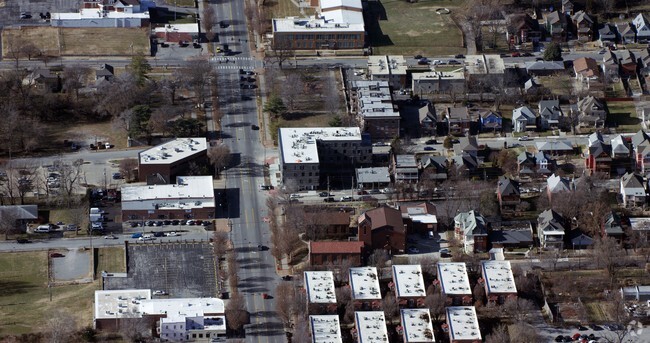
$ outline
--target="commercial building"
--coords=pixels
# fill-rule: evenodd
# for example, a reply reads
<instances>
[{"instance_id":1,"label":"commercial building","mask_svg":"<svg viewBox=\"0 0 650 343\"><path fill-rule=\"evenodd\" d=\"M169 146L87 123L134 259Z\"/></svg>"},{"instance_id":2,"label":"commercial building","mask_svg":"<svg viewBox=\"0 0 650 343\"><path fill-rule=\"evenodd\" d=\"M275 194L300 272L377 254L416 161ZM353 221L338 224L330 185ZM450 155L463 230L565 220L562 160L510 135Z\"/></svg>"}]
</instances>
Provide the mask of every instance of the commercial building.
<instances>
[{"instance_id":1,"label":"commercial building","mask_svg":"<svg viewBox=\"0 0 650 343\"><path fill-rule=\"evenodd\" d=\"M128 320L145 320L152 325L152 335L164 342L181 342L202 341L214 338L226 337L226 324L224 302L217 298L195 298L151 299L151 290L147 289L131 290L107 290L95 291L94 325L97 330L110 331L117 331Z\"/></svg>"},{"instance_id":2,"label":"commercial building","mask_svg":"<svg viewBox=\"0 0 650 343\"><path fill-rule=\"evenodd\" d=\"M510 261L490 261L482 261L482 277L485 284L485 289L488 301L488 302L502 304L507 298L512 298L517 296L517 291L511 266Z\"/></svg>"},{"instance_id":3,"label":"commercial building","mask_svg":"<svg viewBox=\"0 0 650 343\"><path fill-rule=\"evenodd\" d=\"M361 0L322 0L320 6L320 14L318 10L315 15L305 18L289 17L272 19L273 43L273 49L280 50L316 50L363 49L365 44L365 26L363 17Z\"/></svg>"},{"instance_id":4,"label":"commercial building","mask_svg":"<svg viewBox=\"0 0 650 343\"><path fill-rule=\"evenodd\" d=\"M368 132L373 139L391 139L399 136L400 126L400 115L393 105L391 91L388 80L359 80L351 82L350 97L352 111L357 117L360 127L362 127L364 132Z\"/></svg>"},{"instance_id":5,"label":"commercial building","mask_svg":"<svg viewBox=\"0 0 650 343\"><path fill-rule=\"evenodd\" d=\"M185 23L183 24L166 24L163 26L154 28L155 37L167 43L191 42L198 37L200 32L198 23Z\"/></svg>"},{"instance_id":6,"label":"commercial building","mask_svg":"<svg viewBox=\"0 0 650 343\"><path fill-rule=\"evenodd\" d=\"M309 315L310 329L312 339L311 343L342 343L342 337L338 315Z\"/></svg>"},{"instance_id":7,"label":"commercial building","mask_svg":"<svg viewBox=\"0 0 650 343\"><path fill-rule=\"evenodd\" d=\"M328 180L332 182L345 182L348 186L354 176L355 168L370 164L372 160L372 146L368 135L362 134L358 127L330 127L326 128L283 128L279 129L280 168L282 172L282 183L291 184L299 189L318 189L321 184L326 184Z\"/></svg>"},{"instance_id":8,"label":"commercial building","mask_svg":"<svg viewBox=\"0 0 650 343\"><path fill-rule=\"evenodd\" d=\"M401 309L401 327L404 343L422 343L435 342L435 338L433 332L433 328L429 309Z\"/></svg>"},{"instance_id":9,"label":"commercial building","mask_svg":"<svg viewBox=\"0 0 650 343\"><path fill-rule=\"evenodd\" d=\"M143 151L139 153L138 178L140 182L146 182L149 184L174 183L177 176L187 174L191 162L199 165L207 163L207 143L206 138L177 138L170 141Z\"/></svg>"},{"instance_id":10,"label":"commercial building","mask_svg":"<svg viewBox=\"0 0 650 343\"><path fill-rule=\"evenodd\" d=\"M449 330L450 343L482 343L482 338L476 313L475 306L453 306L446 308L446 319Z\"/></svg>"},{"instance_id":11,"label":"commercial building","mask_svg":"<svg viewBox=\"0 0 650 343\"><path fill-rule=\"evenodd\" d=\"M355 329L358 343L378 343L389 342L385 318L383 311L364 311L362 312L355 312Z\"/></svg>"},{"instance_id":12,"label":"commercial building","mask_svg":"<svg viewBox=\"0 0 650 343\"><path fill-rule=\"evenodd\" d=\"M394 287L395 296L399 304L400 308L407 308L422 307L424 304L424 298L426 295L421 266L419 265L392 265L392 271L393 281L390 286Z\"/></svg>"},{"instance_id":13,"label":"commercial building","mask_svg":"<svg viewBox=\"0 0 650 343\"><path fill-rule=\"evenodd\" d=\"M439 262L437 266L438 270L438 280L440 284L441 292L446 298L446 303L453 305L468 305L472 303L472 290L470 286L466 266L464 262Z\"/></svg>"},{"instance_id":14,"label":"commercial building","mask_svg":"<svg viewBox=\"0 0 650 343\"><path fill-rule=\"evenodd\" d=\"M380 309L382 296L380 290L379 279L376 267L357 267L349 269L349 281L351 292L351 297L356 310L365 310L372 309L376 310Z\"/></svg>"},{"instance_id":15,"label":"commercial building","mask_svg":"<svg viewBox=\"0 0 650 343\"><path fill-rule=\"evenodd\" d=\"M215 197L212 176L178 176L176 184L161 185L128 186L122 187L122 220L171 219L210 219L215 217Z\"/></svg>"},{"instance_id":16,"label":"commercial building","mask_svg":"<svg viewBox=\"0 0 650 343\"><path fill-rule=\"evenodd\" d=\"M52 26L59 27L112 27L121 28L144 27L149 25L150 17L148 10L151 7L155 7L154 1L126 0L83 0L81 7L79 12L59 13L51 13L51 17L50 22Z\"/></svg>"}]
</instances>

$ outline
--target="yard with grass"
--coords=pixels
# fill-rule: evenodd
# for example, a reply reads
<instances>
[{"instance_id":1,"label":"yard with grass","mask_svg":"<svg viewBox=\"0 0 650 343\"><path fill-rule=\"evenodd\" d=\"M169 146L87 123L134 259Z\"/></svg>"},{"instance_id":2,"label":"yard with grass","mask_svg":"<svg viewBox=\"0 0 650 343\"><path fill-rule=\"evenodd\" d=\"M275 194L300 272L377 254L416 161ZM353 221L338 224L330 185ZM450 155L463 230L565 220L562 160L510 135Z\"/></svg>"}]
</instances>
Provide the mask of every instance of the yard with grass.
<instances>
[{"instance_id":1,"label":"yard with grass","mask_svg":"<svg viewBox=\"0 0 650 343\"><path fill-rule=\"evenodd\" d=\"M634 102L624 101L626 102L608 102L607 105L609 112L606 122L606 126L615 127L617 133L629 133L636 132L641 129L641 120L637 116L636 108Z\"/></svg>"},{"instance_id":2,"label":"yard with grass","mask_svg":"<svg viewBox=\"0 0 650 343\"><path fill-rule=\"evenodd\" d=\"M42 251L38 252L27 252L5 253L0 254L0 335L29 333L44 327L48 317L54 314L55 310L60 310L75 317L79 325L87 326L92 324L92 306L94 291L98 288L96 283L77 285L56 286L51 288L51 299L48 291L47 266L47 252Z\"/></svg>"},{"instance_id":3,"label":"yard with grass","mask_svg":"<svg viewBox=\"0 0 650 343\"><path fill-rule=\"evenodd\" d=\"M124 247L119 246L117 247L110 247L98 248L94 249L95 257L94 262L95 260L95 276L100 277L102 270L110 273L126 273L126 267L125 254Z\"/></svg>"},{"instance_id":4,"label":"yard with grass","mask_svg":"<svg viewBox=\"0 0 650 343\"><path fill-rule=\"evenodd\" d=\"M458 54L465 53L460 30L454 22L450 14L437 14L435 9L446 8L450 9L452 14L457 7L464 1L437 0L423 0L412 4L402 0L389 0L378 2L369 2L367 18L379 18L378 22L366 22L366 28L369 33L373 54L387 54L412 55L421 54L427 56Z\"/></svg>"},{"instance_id":5,"label":"yard with grass","mask_svg":"<svg viewBox=\"0 0 650 343\"><path fill-rule=\"evenodd\" d=\"M13 40L18 40L23 44L30 42L46 55L51 56L129 56L135 54L149 54L149 43L147 29L142 28L60 28L40 26L36 27L4 28L2 35L2 55L7 59L10 54L7 43Z\"/></svg>"},{"instance_id":6,"label":"yard with grass","mask_svg":"<svg viewBox=\"0 0 650 343\"><path fill-rule=\"evenodd\" d=\"M286 17L291 16L301 17L305 15L313 15L313 9L307 8L303 10L305 14L301 14L300 9L290 0L268 0L265 2L265 6L269 9L271 14L270 18L282 18Z\"/></svg>"}]
</instances>

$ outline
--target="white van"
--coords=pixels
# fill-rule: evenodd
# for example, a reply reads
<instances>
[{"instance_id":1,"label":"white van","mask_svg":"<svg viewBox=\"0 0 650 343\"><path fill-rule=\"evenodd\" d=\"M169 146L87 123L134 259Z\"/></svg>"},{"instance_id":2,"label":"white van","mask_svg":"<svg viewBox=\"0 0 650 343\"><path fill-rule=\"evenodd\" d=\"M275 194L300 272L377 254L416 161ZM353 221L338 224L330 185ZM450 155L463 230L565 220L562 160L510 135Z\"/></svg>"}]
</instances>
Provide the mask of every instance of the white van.
<instances>
[{"instance_id":1,"label":"white van","mask_svg":"<svg viewBox=\"0 0 650 343\"><path fill-rule=\"evenodd\" d=\"M45 224L47 225L41 225L34 229L34 232L37 233L48 233L51 231L51 227L50 224Z\"/></svg>"},{"instance_id":2,"label":"white van","mask_svg":"<svg viewBox=\"0 0 650 343\"><path fill-rule=\"evenodd\" d=\"M102 212L99 208L93 207L94 208L90 208L90 214L101 214Z\"/></svg>"}]
</instances>

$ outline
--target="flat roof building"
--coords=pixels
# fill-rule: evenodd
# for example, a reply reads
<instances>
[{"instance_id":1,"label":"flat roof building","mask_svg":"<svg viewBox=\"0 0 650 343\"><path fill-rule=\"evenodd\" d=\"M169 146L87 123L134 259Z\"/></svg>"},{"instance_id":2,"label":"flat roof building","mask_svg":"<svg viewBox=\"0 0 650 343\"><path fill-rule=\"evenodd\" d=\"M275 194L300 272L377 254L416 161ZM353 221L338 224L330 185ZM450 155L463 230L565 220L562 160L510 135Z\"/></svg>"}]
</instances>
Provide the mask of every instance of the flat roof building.
<instances>
[{"instance_id":1,"label":"flat roof building","mask_svg":"<svg viewBox=\"0 0 650 343\"><path fill-rule=\"evenodd\" d=\"M453 306L446 308L446 318L449 331L450 343L478 343L482 342L482 338L476 313L474 306Z\"/></svg>"},{"instance_id":2,"label":"flat roof building","mask_svg":"<svg viewBox=\"0 0 650 343\"><path fill-rule=\"evenodd\" d=\"M395 289L395 295L399 303L403 306L407 305L411 307L419 306L421 301L426 295L422 272L420 265L392 265L393 280ZM414 298L417 302L413 302Z\"/></svg>"},{"instance_id":3,"label":"flat roof building","mask_svg":"<svg viewBox=\"0 0 650 343\"><path fill-rule=\"evenodd\" d=\"M310 324L310 328L312 339L312 343L342 343L342 337L338 315L309 315Z\"/></svg>"},{"instance_id":4,"label":"flat roof building","mask_svg":"<svg viewBox=\"0 0 650 343\"><path fill-rule=\"evenodd\" d=\"M346 178L349 185L350 176L354 175L354 168L370 164L372 160L372 147L369 135L363 135L358 127L328 127L326 128L280 128L278 137L280 153L280 160L283 184L294 182L299 189L317 189L322 182L331 174L331 181L335 181L339 178Z\"/></svg>"},{"instance_id":5,"label":"flat roof building","mask_svg":"<svg viewBox=\"0 0 650 343\"><path fill-rule=\"evenodd\" d=\"M349 282L353 300L381 300L382 298L380 288L378 275L376 267L358 267L349 269Z\"/></svg>"},{"instance_id":6,"label":"flat roof building","mask_svg":"<svg viewBox=\"0 0 650 343\"><path fill-rule=\"evenodd\" d=\"M503 303L508 298L517 296L517 291L511 266L510 261L496 261L490 260L481 262L482 270L482 276L485 283L485 290L489 302Z\"/></svg>"},{"instance_id":7,"label":"flat roof building","mask_svg":"<svg viewBox=\"0 0 650 343\"><path fill-rule=\"evenodd\" d=\"M388 342L388 336L384 312L382 311L365 311L359 312L358 310L355 314L355 326L357 337L359 343L384 343Z\"/></svg>"},{"instance_id":8,"label":"flat roof building","mask_svg":"<svg viewBox=\"0 0 650 343\"><path fill-rule=\"evenodd\" d=\"M447 72L441 71L435 71L412 74L412 83L411 85L413 94L417 95L443 93L457 93L465 91L465 84L466 82L463 67L456 71Z\"/></svg>"},{"instance_id":9,"label":"flat roof building","mask_svg":"<svg viewBox=\"0 0 650 343\"><path fill-rule=\"evenodd\" d=\"M212 176L178 176L175 184L132 186L122 187L122 220L167 219L209 219L214 218L215 210L215 197Z\"/></svg>"},{"instance_id":10,"label":"flat roof building","mask_svg":"<svg viewBox=\"0 0 650 343\"><path fill-rule=\"evenodd\" d=\"M197 137L191 138L178 138L143 151L139 153L138 178L140 182L148 182L149 184L170 183L174 183L177 176L187 173L191 161L200 164L207 163L207 143L206 138Z\"/></svg>"},{"instance_id":11,"label":"flat roof building","mask_svg":"<svg viewBox=\"0 0 650 343\"><path fill-rule=\"evenodd\" d=\"M397 90L405 87L407 72L407 65L404 57L400 55L393 55L389 56L379 55L368 56L368 68L371 80L388 81L389 86Z\"/></svg>"},{"instance_id":12,"label":"flat roof building","mask_svg":"<svg viewBox=\"0 0 650 343\"><path fill-rule=\"evenodd\" d=\"M435 342L435 338L433 334L433 328L429 309L401 309L401 321L403 333L403 343L420 343Z\"/></svg>"},{"instance_id":13,"label":"flat roof building","mask_svg":"<svg viewBox=\"0 0 650 343\"><path fill-rule=\"evenodd\" d=\"M351 82L350 96L351 100L351 110L357 115L357 119L364 131L369 132L373 139L391 139L399 135L399 131L400 115L393 105L391 91L389 81L383 80L357 80Z\"/></svg>"},{"instance_id":14,"label":"flat roof building","mask_svg":"<svg viewBox=\"0 0 650 343\"><path fill-rule=\"evenodd\" d=\"M329 271L306 271L304 274L305 289L307 293L307 298L310 303L331 303L335 304L336 300L334 280L333 272Z\"/></svg>"},{"instance_id":15,"label":"flat roof building","mask_svg":"<svg viewBox=\"0 0 650 343\"><path fill-rule=\"evenodd\" d=\"M390 173L388 167L371 167L369 168L356 168L356 174L357 184L359 188L368 189L379 189L384 188L390 184Z\"/></svg>"},{"instance_id":16,"label":"flat roof building","mask_svg":"<svg viewBox=\"0 0 650 343\"><path fill-rule=\"evenodd\" d=\"M450 298L452 304L456 305L461 304L471 304L472 300L472 291L469 282L466 265L464 262L439 262L437 266L438 270L438 279L440 282L441 290L442 294Z\"/></svg>"}]
</instances>

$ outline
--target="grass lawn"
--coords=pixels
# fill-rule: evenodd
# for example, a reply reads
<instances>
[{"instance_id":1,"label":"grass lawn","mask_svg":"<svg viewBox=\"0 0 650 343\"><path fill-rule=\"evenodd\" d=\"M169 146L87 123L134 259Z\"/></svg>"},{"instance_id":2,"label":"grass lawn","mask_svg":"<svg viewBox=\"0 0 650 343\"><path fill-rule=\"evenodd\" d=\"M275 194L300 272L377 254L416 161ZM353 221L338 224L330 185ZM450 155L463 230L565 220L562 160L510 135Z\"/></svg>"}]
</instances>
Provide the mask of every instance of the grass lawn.
<instances>
[{"instance_id":1,"label":"grass lawn","mask_svg":"<svg viewBox=\"0 0 650 343\"><path fill-rule=\"evenodd\" d=\"M111 272L122 273L126 272L125 263L124 247L119 246L115 247L95 248L95 271L98 276L102 271Z\"/></svg>"},{"instance_id":2,"label":"grass lawn","mask_svg":"<svg viewBox=\"0 0 650 343\"><path fill-rule=\"evenodd\" d=\"M304 16L300 12L299 8L290 0L267 0L265 5L270 11L270 18L282 18L290 16L295 16L300 17ZM304 9L306 15L313 15L313 10L311 9Z\"/></svg>"},{"instance_id":3,"label":"grass lawn","mask_svg":"<svg viewBox=\"0 0 650 343\"><path fill-rule=\"evenodd\" d=\"M17 29L4 29L2 36L2 55L7 58L7 42L12 39L17 39L23 44L30 42L50 56L104 56L108 55L115 56L126 56L140 53L148 55L149 49L148 30L144 28L59 28L43 26L37 27L24 27Z\"/></svg>"},{"instance_id":4,"label":"grass lawn","mask_svg":"<svg viewBox=\"0 0 650 343\"><path fill-rule=\"evenodd\" d=\"M641 120L637 117L636 108L633 102L609 102L607 105L609 112L606 122L606 126L615 125L618 133L625 132L636 132L641 129Z\"/></svg>"},{"instance_id":5,"label":"grass lawn","mask_svg":"<svg viewBox=\"0 0 650 343\"><path fill-rule=\"evenodd\" d=\"M179 7L194 7L195 5L195 1L193 0L167 0L168 5L169 4L172 4Z\"/></svg>"},{"instance_id":6,"label":"grass lawn","mask_svg":"<svg viewBox=\"0 0 650 343\"><path fill-rule=\"evenodd\" d=\"M378 22L369 22L365 24L369 33L374 55L388 54L411 55L420 54L428 56L445 55L465 53L466 49L462 45L462 39L460 30L453 21L450 15L444 14L440 15L435 12L437 8L448 8L453 12L457 6L462 5L462 1L438 0L422 0L416 3L408 3L402 0L389 0L374 4L370 2L368 7L369 17L381 18Z\"/></svg>"},{"instance_id":7,"label":"grass lawn","mask_svg":"<svg viewBox=\"0 0 650 343\"><path fill-rule=\"evenodd\" d=\"M98 287L97 283L52 287L52 302L49 298L47 274L47 252L32 252L6 253L0 254L0 335L11 334L19 334L32 332L37 328L42 328L51 314L56 310L61 310L75 317L78 323L83 326L92 325L92 305L94 292Z\"/></svg>"}]
</instances>

